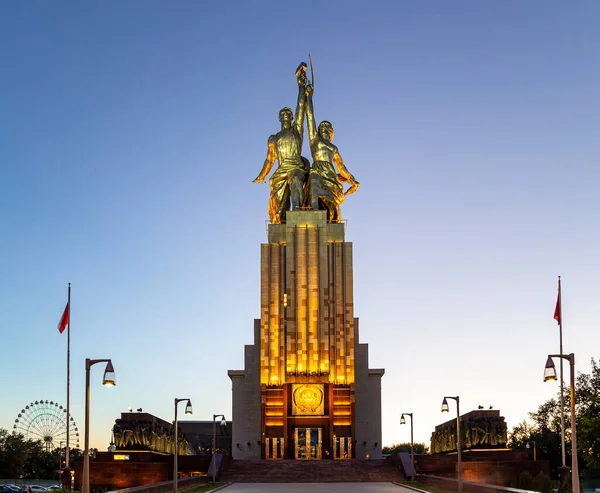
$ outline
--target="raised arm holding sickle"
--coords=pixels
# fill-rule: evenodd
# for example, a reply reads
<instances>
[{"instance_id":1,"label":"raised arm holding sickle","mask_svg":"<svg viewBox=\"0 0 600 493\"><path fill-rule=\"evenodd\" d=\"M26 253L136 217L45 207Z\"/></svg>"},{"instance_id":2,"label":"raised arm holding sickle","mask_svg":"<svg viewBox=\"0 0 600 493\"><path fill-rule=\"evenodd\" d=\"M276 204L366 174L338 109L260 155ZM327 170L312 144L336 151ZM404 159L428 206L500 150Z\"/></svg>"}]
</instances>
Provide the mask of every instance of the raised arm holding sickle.
<instances>
[{"instance_id":1,"label":"raised arm holding sickle","mask_svg":"<svg viewBox=\"0 0 600 493\"><path fill-rule=\"evenodd\" d=\"M346 168L337 147L332 143L334 132L332 124L327 121L321 122L317 129L315 122L312 96L315 89L310 83L306 87L306 110L308 130L313 161L308 180L308 196L310 208L314 210L323 209L328 210L328 221L333 222L341 222L340 206L347 195L354 193L358 188L359 184L354 177ZM352 185L344 192L342 182Z\"/></svg>"},{"instance_id":2,"label":"raised arm holding sickle","mask_svg":"<svg viewBox=\"0 0 600 493\"><path fill-rule=\"evenodd\" d=\"M305 105L306 107L306 64L302 63L296 71L299 91L295 118L295 122L290 108L283 108L279 113L279 120L281 124L281 130L268 138L268 152L262 168L254 183L264 183L276 160L279 166L270 179L269 217L272 224L284 223L286 210L299 210L304 205L304 185L306 181L307 165L301 155L303 139Z\"/></svg>"}]
</instances>

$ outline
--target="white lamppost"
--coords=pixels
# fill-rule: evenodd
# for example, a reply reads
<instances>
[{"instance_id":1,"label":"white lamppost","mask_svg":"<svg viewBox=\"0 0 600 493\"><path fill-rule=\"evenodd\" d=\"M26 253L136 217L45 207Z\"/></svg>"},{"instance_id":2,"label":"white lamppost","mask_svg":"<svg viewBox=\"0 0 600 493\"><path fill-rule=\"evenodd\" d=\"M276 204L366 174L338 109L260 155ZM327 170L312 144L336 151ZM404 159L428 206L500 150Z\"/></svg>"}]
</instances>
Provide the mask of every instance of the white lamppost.
<instances>
[{"instance_id":1,"label":"white lamppost","mask_svg":"<svg viewBox=\"0 0 600 493\"><path fill-rule=\"evenodd\" d=\"M575 357L573 352L568 355L549 355L544 370L544 382L557 380L555 366L552 358L555 357L568 360L570 364L570 400L571 422L572 461L571 465L572 483L572 489L573 493L580 491L579 476L577 456L576 422L575 407Z\"/></svg>"},{"instance_id":2,"label":"white lamppost","mask_svg":"<svg viewBox=\"0 0 600 493\"><path fill-rule=\"evenodd\" d=\"M90 401L90 370L92 366L98 363L105 362L107 363L103 378L103 385L111 387L116 385L114 369L110 359L98 359L94 360L87 358L86 361L86 389L85 412L85 428L84 451L83 476L82 481L82 493L90 493L89 470L89 433Z\"/></svg>"},{"instance_id":3,"label":"white lamppost","mask_svg":"<svg viewBox=\"0 0 600 493\"><path fill-rule=\"evenodd\" d=\"M174 493L177 493L178 485L178 422L177 411L178 403L183 401L187 401L185 409L185 414L192 414L192 404L190 399L186 398L179 399L175 397L174 402L174 406L175 410L174 417L174 454L173 477L173 487Z\"/></svg>"},{"instance_id":4,"label":"white lamppost","mask_svg":"<svg viewBox=\"0 0 600 493\"><path fill-rule=\"evenodd\" d=\"M413 413L402 413L400 420L400 424L402 425L406 424L405 416L410 416L411 420L411 470L412 482L416 481L415 480L414 454L413 431Z\"/></svg>"},{"instance_id":5,"label":"white lamppost","mask_svg":"<svg viewBox=\"0 0 600 493\"><path fill-rule=\"evenodd\" d=\"M216 420L218 417L222 418L220 424L223 428L227 425L226 420L224 415L220 414L213 414L213 429L212 452L212 478L213 484L216 480Z\"/></svg>"},{"instance_id":6,"label":"white lamppost","mask_svg":"<svg viewBox=\"0 0 600 493\"><path fill-rule=\"evenodd\" d=\"M457 452L457 469L458 489L458 493L463 493L462 472L461 447L460 434L460 419L459 400L459 396L451 397L453 396L447 396L443 399L441 411L444 412L449 412L449 407L446 399L452 399L456 401L457 409L457 423L456 430Z\"/></svg>"}]
</instances>

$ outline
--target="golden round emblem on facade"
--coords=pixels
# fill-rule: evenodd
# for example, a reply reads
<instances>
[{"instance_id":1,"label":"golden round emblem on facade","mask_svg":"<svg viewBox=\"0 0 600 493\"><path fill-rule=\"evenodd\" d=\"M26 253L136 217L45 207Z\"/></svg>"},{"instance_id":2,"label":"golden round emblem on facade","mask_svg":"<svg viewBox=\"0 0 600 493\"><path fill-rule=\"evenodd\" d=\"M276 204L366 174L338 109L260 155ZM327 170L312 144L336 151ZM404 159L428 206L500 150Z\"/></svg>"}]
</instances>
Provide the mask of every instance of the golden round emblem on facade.
<instances>
[{"instance_id":1,"label":"golden round emblem on facade","mask_svg":"<svg viewBox=\"0 0 600 493\"><path fill-rule=\"evenodd\" d=\"M323 391L319 386L313 385L300 385L293 391L293 400L296 407L301 413L312 414L316 413L321 408L323 401Z\"/></svg>"}]
</instances>

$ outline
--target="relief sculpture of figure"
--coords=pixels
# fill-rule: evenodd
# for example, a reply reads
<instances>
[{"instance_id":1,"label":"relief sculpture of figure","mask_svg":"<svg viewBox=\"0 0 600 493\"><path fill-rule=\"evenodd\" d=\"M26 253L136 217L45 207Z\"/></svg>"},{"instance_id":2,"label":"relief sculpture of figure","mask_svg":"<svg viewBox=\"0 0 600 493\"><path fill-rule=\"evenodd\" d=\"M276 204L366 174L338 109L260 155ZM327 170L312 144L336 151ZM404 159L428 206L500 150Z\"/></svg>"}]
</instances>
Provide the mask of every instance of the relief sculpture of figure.
<instances>
[{"instance_id":1,"label":"relief sculpture of figure","mask_svg":"<svg viewBox=\"0 0 600 493\"><path fill-rule=\"evenodd\" d=\"M465 439L464 440L464 448L470 449L473 445L472 446L471 433L471 427L469 422L464 428Z\"/></svg>"},{"instance_id":2,"label":"relief sculpture of figure","mask_svg":"<svg viewBox=\"0 0 600 493\"><path fill-rule=\"evenodd\" d=\"M312 210L327 209L328 222L341 222L341 214L340 207L346 196L355 192L358 188L359 184L351 173L347 171L338 149L332 142L334 135L333 125L327 121L322 121L317 128L315 122L312 95L314 91L312 84L308 84L306 88L307 100L306 109L308 132L313 163L309 173L307 189L309 205ZM352 185L344 192L342 182Z\"/></svg>"},{"instance_id":3,"label":"relief sculpture of figure","mask_svg":"<svg viewBox=\"0 0 600 493\"><path fill-rule=\"evenodd\" d=\"M501 445L505 445L507 442L507 426L506 422L503 420L499 422L498 423L498 444Z\"/></svg>"},{"instance_id":4,"label":"relief sculpture of figure","mask_svg":"<svg viewBox=\"0 0 600 493\"><path fill-rule=\"evenodd\" d=\"M268 152L262 168L254 183L265 183L266 177L270 172L276 160L278 163L278 168L273 174L270 179L269 217L272 224L279 224L285 221L285 213L289 210L299 210L304 204L305 197L304 193L308 164L301 156L304 130L304 119L306 96L305 90L306 82L306 63L301 63L296 72L299 92L295 117L295 121L290 108L283 108L279 113L279 120L281 124L281 130L268 138Z\"/></svg>"}]
</instances>

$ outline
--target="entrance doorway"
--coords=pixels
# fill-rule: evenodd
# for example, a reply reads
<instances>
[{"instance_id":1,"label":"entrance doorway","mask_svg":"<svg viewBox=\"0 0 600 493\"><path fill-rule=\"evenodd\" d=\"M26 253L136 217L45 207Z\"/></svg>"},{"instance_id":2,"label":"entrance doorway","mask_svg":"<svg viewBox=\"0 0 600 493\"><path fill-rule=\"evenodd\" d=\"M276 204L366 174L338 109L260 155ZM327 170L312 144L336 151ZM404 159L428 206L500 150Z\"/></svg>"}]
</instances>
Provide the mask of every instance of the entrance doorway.
<instances>
[{"instance_id":1,"label":"entrance doorway","mask_svg":"<svg viewBox=\"0 0 600 493\"><path fill-rule=\"evenodd\" d=\"M275 438L267 437L265 444L265 453L266 459L284 459L284 438Z\"/></svg>"},{"instance_id":2,"label":"entrance doorway","mask_svg":"<svg viewBox=\"0 0 600 493\"><path fill-rule=\"evenodd\" d=\"M352 455L352 443L350 437L336 437L334 434L334 459L351 459Z\"/></svg>"},{"instance_id":3,"label":"entrance doorway","mask_svg":"<svg viewBox=\"0 0 600 493\"><path fill-rule=\"evenodd\" d=\"M295 451L294 455L295 459L314 460L322 459L322 428L295 428L294 431Z\"/></svg>"}]
</instances>

